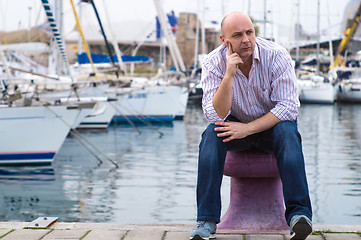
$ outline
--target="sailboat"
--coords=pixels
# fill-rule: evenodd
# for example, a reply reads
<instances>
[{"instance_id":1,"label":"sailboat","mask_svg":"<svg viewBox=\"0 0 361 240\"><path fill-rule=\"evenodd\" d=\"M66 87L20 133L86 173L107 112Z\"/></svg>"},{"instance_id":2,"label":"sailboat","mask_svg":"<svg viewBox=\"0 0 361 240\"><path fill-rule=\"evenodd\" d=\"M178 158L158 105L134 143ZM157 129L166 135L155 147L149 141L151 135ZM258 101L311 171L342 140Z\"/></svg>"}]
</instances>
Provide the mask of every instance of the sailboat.
<instances>
[{"instance_id":1,"label":"sailboat","mask_svg":"<svg viewBox=\"0 0 361 240\"><path fill-rule=\"evenodd\" d=\"M317 59L316 71L314 72L303 75L299 75L297 82L299 90L299 99L301 103L320 103L333 104L336 98L336 94L337 92L335 88L333 83L327 77L320 75L319 63L320 59L319 48L320 44L319 39L319 22L320 1L318 0L318 7L317 30L317 52L316 61Z\"/></svg>"},{"instance_id":2,"label":"sailboat","mask_svg":"<svg viewBox=\"0 0 361 240\"><path fill-rule=\"evenodd\" d=\"M352 102L361 102L361 69L359 60L355 61L355 66L350 66L353 64L349 64L349 66L345 66L347 61L346 60L342 61L343 58L341 54L347 50L350 41L359 25L360 21L361 11L361 2L359 2L356 8L354 16L352 19L349 19L349 24L345 32L346 33L340 44L338 48L336 57L333 66L331 64L331 71L330 69L329 74L337 84L338 93L337 91L337 98L339 101Z\"/></svg>"},{"instance_id":3,"label":"sailboat","mask_svg":"<svg viewBox=\"0 0 361 240\"><path fill-rule=\"evenodd\" d=\"M81 122L85 116L93 112L94 102L90 102L64 105L58 104L51 104L50 102L31 97L27 98L26 94L19 87L11 88L6 84L3 78L1 84L0 121L0 131L2 136L0 140L0 165L19 164L50 164L53 160L70 130L76 128ZM63 48L62 40L58 33L55 21L52 17L52 13L49 4L46 0L42 0L44 8L46 11L61 54L65 52ZM12 76L9 70L2 50L0 49L1 60L6 71L9 84L13 81ZM63 58L66 59L66 55L62 54Z\"/></svg>"},{"instance_id":4,"label":"sailboat","mask_svg":"<svg viewBox=\"0 0 361 240\"><path fill-rule=\"evenodd\" d=\"M72 81L64 83L67 89L62 91L42 92L38 93L39 97L44 100L61 105L77 104L85 102L97 103L94 106L93 111L88 114L76 128L107 128L111 121L114 115L115 109L107 103L112 100L106 97L104 93L104 90L109 87L109 84L104 84L97 79L90 79L79 81L75 81L72 77L73 74L68 63L66 64L68 72ZM57 41L59 50L62 50L62 45L60 35L56 27L55 21L53 18L49 3L46 0L42 0L44 8L47 13L48 21L53 25L52 30ZM77 21L76 11L72 0L71 3ZM62 57L66 59L66 55L63 51ZM81 31L80 25L78 26L80 33Z\"/></svg>"},{"instance_id":5,"label":"sailboat","mask_svg":"<svg viewBox=\"0 0 361 240\"><path fill-rule=\"evenodd\" d=\"M185 112L188 95L188 91L185 87L173 86L168 85L166 86L147 86L143 88L130 87L128 88L110 88L106 90L106 94L111 97L117 99L117 101L113 102L116 112L114 118L115 122L124 122L129 121L142 122L146 121L162 123L163 122L171 122L176 119L177 116L184 116Z\"/></svg>"},{"instance_id":6,"label":"sailboat","mask_svg":"<svg viewBox=\"0 0 361 240\"><path fill-rule=\"evenodd\" d=\"M86 86L79 88L61 91L42 92L39 95L40 98L54 104L62 105L77 104L83 102L92 102L96 103L93 108L93 111L86 115L85 117L77 127L77 129L105 129L108 127L112 120L116 111L112 104L116 99L108 97L104 94L107 88L108 90L109 84L102 84L98 85L94 84L84 83Z\"/></svg>"},{"instance_id":7,"label":"sailboat","mask_svg":"<svg viewBox=\"0 0 361 240\"><path fill-rule=\"evenodd\" d=\"M110 87L104 91L106 96L117 100L111 103L111 104L115 111L113 120L117 122L134 121L170 122L177 118L184 118L188 97L188 92L186 87L173 84L169 75L164 75L162 76L156 76L152 80L138 77L122 77L121 79L113 80L115 86ZM105 32L100 21L99 13L97 16L106 44L107 44ZM177 54L175 48L171 43L175 43L170 37L169 43L172 47L171 52ZM127 79L127 86L118 86L117 83L124 83L124 79ZM177 57L175 59L177 64L180 61L178 55L172 55ZM110 59L112 62L113 58L107 46ZM91 54L88 53L88 58L91 63ZM97 12L94 4L92 3L93 8ZM164 29L166 29L167 25L164 25ZM118 59L119 64L122 61Z\"/></svg>"},{"instance_id":8,"label":"sailboat","mask_svg":"<svg viewBox=\"0 0 361 240\"><path fill-rule=\"evenodd\" d=\"M360 103L361 101L361 67L338 67L332 71L336 76L335 78L337 82L337 100L341 102L356 102Z\"/></svg>"},{"instance_id":9,"label":"sailboat","mask_svg":"<svg viewBox=\"0 0 361 240\"><path fill-rule=\"evenodd\" d=\"M60 148L71 128L75 128L81 121L87 113L81 109L64 106L33 106L29 107L0 107L0 131L2 136L0 139L0 164L49 164L53 161L54 157Z\"/></svg>"},{"instance_id":10,"label":"sailboat","mask_svg":"<svg viewBox=\"0 0 361 240\"><path fill-rule=\"evenodd\" d=\"M325 77L318 75L312 74L308 74L310 75L305 75L301 77L297 80L299 91L299 99L301 103L318 103L333 104L336 98L337 90L329 80Z\"/></svg>"}]
</instances>

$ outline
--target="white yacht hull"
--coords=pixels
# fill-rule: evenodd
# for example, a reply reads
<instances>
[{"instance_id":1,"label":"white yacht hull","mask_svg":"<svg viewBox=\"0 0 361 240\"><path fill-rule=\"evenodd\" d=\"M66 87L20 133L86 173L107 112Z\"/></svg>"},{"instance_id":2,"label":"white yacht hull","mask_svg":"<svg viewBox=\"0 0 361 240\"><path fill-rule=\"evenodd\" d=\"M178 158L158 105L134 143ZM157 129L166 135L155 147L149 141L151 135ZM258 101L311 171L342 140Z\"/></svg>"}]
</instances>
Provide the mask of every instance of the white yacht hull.
<instances>
[{"instance_id":1,"label":"white yacht hull","mask_svg":"<svg viewBox=\"0 0 361 240\"><path fill-rule=\"evenodd\" d=\"M318 103L333 104L336 99L337 90L335 88L331 83L327 82L317 82L310 80L298 80L299 95L299 99L301 103Z\"/></svg>"},{"instance_id":2,"label":"white yacht hull","mask_svg":"<svg viewBox=\"0 0 361 240\"><path fill-rule=\"evenodd\" d=\"M55 155L59 150L71 127L78 122L81 115L81 110L77 109L69 109L65 106L39 106L35 107L4 107L0 108L0 133L2 137L0 139L0 164L48 164L52 162Z\"/></svg>"},{"instance_id":3,"label":"white yacht hull","mask_svg":"<svg viewBox=\"0 0 361 240\"><path fill-rule=\"evenodd\" d=\"M354 79L351 81L341 81L338 85L337 99L342 102L361 102L361 79Z\"/></svg>"},{"instance_id":4,"label":"white yacht hull","mask_svg":"<svg viewBox=\"0 0 361 240\"><path fill-rule=\"evenodd\" d=\"M143 88L127 88L107 89L108 96L117 98L117 101L114 102L116 109L114 120L118 122L131 121L161 121L170 122L174 120L176 116L183 118L185 113L188 99L188 93L187 88L178 86L148 86Z\"/></svg>"}]
</instances>

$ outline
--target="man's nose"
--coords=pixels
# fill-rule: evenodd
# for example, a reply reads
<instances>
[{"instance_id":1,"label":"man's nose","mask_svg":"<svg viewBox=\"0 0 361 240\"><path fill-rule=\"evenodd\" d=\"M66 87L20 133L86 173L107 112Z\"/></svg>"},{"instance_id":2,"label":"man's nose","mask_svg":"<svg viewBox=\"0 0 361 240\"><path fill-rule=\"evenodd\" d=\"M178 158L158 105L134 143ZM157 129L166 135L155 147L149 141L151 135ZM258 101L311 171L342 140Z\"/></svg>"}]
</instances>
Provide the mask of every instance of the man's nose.
<instances>
[{"instance_id":1,"label":"man's nose","mask_svg":"<svg viewBox=\"0 0 361 240\"><path fill-rule=\"evenodd\" d=\"M246 43L249 42L249 39L247 35L244 35L242 38L242 43Z\"/></svg>"}]
</instances>

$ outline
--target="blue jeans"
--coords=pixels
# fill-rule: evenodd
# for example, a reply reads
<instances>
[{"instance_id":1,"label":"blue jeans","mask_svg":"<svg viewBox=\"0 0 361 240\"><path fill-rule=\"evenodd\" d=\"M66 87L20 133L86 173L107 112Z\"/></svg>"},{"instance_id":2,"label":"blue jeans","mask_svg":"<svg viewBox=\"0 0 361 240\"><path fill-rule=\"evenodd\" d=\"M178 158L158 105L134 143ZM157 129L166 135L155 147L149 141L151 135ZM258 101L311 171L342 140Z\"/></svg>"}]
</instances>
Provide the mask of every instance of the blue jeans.
<instances>
[{"instance_id":1,"label":"blue jeans","mask_svg":"<svg viewBox=\"0 0 361 240\"><path fill-rule=\"evenodd\" d=\"M277 160L278 168L282 182L284 199L286 207L285 216L287 223L290 224L292 216L300 214L305 215L312 220L312 211L307 182L301 142L301 137L298 131L296 122L285 121L278 124L269 130L249 136L243 139L239 139L233 140L227 143L222 142L223 139L216 136L217 132L214 131L215 125L210 123L203 133L201 142L199 146L198 176L197 185L197 221L209 221L220 222L221 206L221 196L220 191L223 175L224 165L227 151L240 151L255 148L267 152L273 152Z\"/></svg>"}]
</instances>

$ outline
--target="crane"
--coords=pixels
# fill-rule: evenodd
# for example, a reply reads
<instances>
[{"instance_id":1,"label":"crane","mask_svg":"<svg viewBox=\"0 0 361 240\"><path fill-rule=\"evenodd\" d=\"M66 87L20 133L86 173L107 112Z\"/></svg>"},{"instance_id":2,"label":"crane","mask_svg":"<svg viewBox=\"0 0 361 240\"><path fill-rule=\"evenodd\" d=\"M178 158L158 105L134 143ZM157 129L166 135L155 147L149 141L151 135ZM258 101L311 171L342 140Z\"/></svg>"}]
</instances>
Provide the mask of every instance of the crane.
<instances>
[{"instance_id":1,"label":"crane","mask_svg":"<svg viewBox=\"0 0 361 240\"><path fill-rule=\"evenodd\" d=\"M349 43L351 39L355 33L358 26L360 22L361 12L361 2L360 2L357 7L355 13L355 14L351 22L347 28L345 34L344 38L343 38L338 47L335 59L333 66L330 66L330 68L334 68L338 66L344 65L341 60L342 56L341 54L348 48Z\"/></svg>"}]
</instances>

